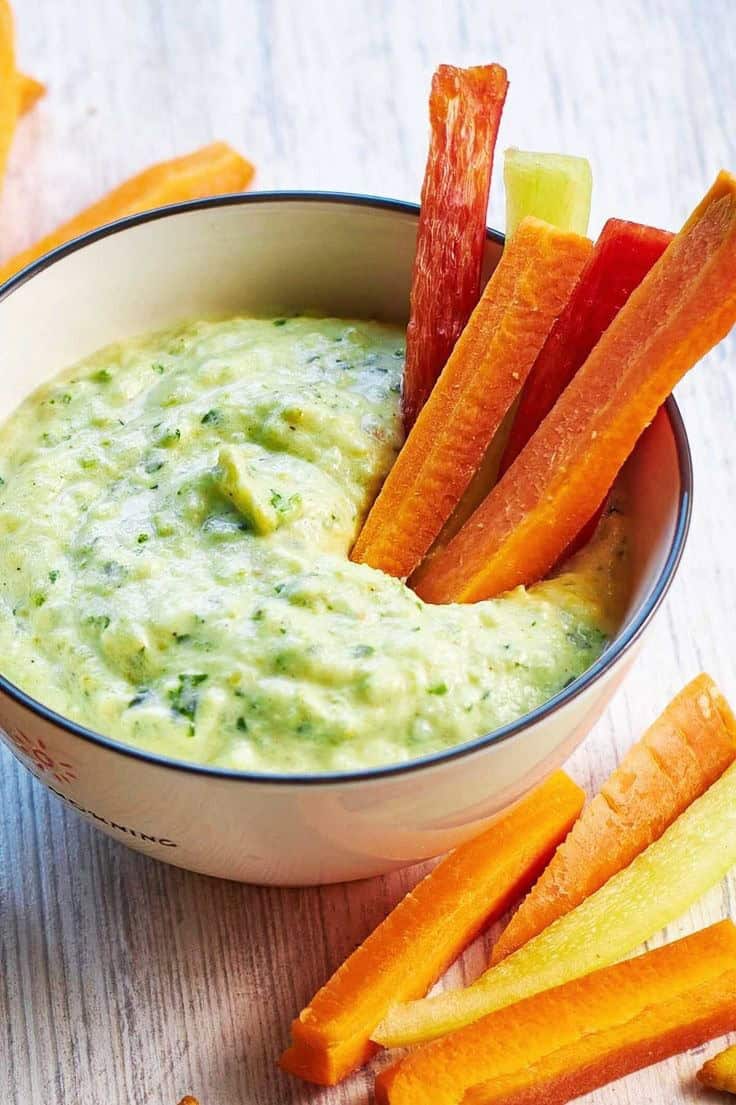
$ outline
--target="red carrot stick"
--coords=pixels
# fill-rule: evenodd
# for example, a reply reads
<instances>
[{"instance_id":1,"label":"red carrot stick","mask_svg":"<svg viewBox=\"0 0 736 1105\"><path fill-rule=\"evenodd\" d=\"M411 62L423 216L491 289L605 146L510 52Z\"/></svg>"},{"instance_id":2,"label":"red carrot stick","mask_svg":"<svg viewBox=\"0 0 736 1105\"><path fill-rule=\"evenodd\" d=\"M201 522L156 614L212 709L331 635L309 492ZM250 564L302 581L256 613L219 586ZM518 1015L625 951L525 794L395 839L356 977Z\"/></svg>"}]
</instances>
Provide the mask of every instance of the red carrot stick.
<instances>
[{"instance_id":1,"label":"red carrot stick","mask_svg":"<svg viewBox=\"0 0 736 1105\"><path fill-rule=\"evenodd\" d=\"M564 306L593 246L588 239L527 216L508 243L494 272L371 509L351 553L351 559L406 579L421 562L478 470L488 446L516 398L552 326Z\"/></svg>"},{"instance_id":2,"label":"red carrot stick","mask_svg":"<svg viewBox=\"0 0 736 1105\"><path fill-rule=\"evenodd\" d=\"M612 320L672 239L672 233L639 224L611 218L606 223L566 308L553 328L526 382L499 469L499 479L523 448L549 412ZM591 540L605 505L605 499L590 520L562 554L560 561L566 560Z\"/></svg>"},{"instance_id":3,"label":"red carrot stick","mask_svg":"<svg viewBox=\"0 0 736 1105\"><path fill-rule=\"evenodd\" d=\"M482 262L486 236L486 217L495 143L508 85L506 72L499 64L462 69L442 64L433 77L430 99L431 139L424 181L411 293L411 306L402 401L405 427L408 433L430 392L479 298Z\"/></svg>"}]
</instances>

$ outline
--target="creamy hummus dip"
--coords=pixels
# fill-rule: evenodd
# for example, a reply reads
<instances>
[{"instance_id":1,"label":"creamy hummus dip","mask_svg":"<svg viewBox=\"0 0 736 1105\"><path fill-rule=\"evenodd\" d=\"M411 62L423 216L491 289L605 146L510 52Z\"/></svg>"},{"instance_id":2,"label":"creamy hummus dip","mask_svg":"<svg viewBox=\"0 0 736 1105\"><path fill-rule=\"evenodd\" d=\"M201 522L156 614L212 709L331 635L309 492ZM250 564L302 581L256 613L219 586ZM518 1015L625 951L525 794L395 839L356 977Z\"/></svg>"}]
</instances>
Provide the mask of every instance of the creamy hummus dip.
<instances>
[{"instance_id":1,"label":"creamy hummus dip","mask_svg":"<svg viewBox=\"0 0 736 1105\"><path fill-rule=\"evenodd\" d=\"M474 738L528 713L577 677L598 657L617 622L626 590L625 525L620 515L608 515L593 542L555 578L477 605L427 606L403 583L347 558L358 529L401 444L399 395L403 358L403 331L376 323L304 317L202 321L104 349L34 393L0 431L0 651L4 676L66 717L128 744L188 761L258 772L336 772L412 759Z\"/></svg>"}]
</instances>

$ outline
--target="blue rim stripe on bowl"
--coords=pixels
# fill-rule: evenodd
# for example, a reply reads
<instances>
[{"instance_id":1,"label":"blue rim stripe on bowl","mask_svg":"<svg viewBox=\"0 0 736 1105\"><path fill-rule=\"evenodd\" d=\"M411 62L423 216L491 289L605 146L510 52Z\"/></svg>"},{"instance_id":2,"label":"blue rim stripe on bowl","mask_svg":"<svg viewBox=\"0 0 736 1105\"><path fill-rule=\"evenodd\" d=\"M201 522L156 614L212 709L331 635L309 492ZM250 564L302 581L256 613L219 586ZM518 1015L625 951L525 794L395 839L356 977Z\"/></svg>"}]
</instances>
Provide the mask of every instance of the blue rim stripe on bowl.
<instances>
[{"instance_id":1,"label":"blue rim stripe on bowl","mask_svg":"<svg viewBox=\"0 0 736 1105\"><path fill-rule=\"evenodd\" d=\"M693 482L692 458L683 419L675 399L671 396L664 406L676 444L680 482L680 491L676 525L667 559L649 597L622 632L604 651L597 661L572 683L542 705L516 721L466 742L417 759L354 771L307 774L287 774L244 772L184 761L143 750L97 733L51 710L0 675L0 691L39 717L72 735L113 752L169 769L246 783L294 786L356 783L385 779L445 763L517 736L579 696L633 647L665 598L683 554L692 514ZM220 207L300 201L371 207L419 216L419 205L409 202L369 195L312 191L266 191L231 194L162 207L113 222L70 241L33 262L0 286L0 302L32 278L68 255L96 241L134 226L181 213ZM486 238L503 246L504 236L489 227Z\"/></svg>"}]
</instances>

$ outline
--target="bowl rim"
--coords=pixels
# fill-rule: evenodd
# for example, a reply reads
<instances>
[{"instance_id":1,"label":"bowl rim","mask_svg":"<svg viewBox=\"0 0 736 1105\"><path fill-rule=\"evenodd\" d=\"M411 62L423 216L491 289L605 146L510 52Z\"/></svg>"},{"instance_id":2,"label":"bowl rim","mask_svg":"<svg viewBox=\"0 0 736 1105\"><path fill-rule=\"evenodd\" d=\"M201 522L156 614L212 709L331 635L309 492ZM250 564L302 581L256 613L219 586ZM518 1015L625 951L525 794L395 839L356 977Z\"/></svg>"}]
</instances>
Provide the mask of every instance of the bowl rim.
<instances>
[{"instance_id":1,"label":"bowl rim","mask_svg":"<svg viewBox=\"0 0 736 1105\"><path fill-rule=\"evenodd\" d=\"M597 660L573 682L537 708L511 723L462 743L419 758L357 770L310 773L249 772L186 761L148 751L100 734L54 711L12 683L0 671L0 691L45 722L98 747L161 768L252 785L289 787L338 785L377 782L439 766L520 736L582 695L633 648L660 607L672 583L683 554L691 522L693 497L693 466L688 436L678 404L671 394L663 406L675 440L680 486L676 522L667 558L649 594L620 633L616 635ZM416 203L369 194L308 190L267 190L210 197L161 207L120 219L77 237L36 259L0 286L0 304L24 284L65 257L101 239L159 219L221 207L298 202L335 204L385 210L418 218L420 207ZM486 239L502 246L506 240L503 233L487 227Z\"/></svg>"}]
</instances>

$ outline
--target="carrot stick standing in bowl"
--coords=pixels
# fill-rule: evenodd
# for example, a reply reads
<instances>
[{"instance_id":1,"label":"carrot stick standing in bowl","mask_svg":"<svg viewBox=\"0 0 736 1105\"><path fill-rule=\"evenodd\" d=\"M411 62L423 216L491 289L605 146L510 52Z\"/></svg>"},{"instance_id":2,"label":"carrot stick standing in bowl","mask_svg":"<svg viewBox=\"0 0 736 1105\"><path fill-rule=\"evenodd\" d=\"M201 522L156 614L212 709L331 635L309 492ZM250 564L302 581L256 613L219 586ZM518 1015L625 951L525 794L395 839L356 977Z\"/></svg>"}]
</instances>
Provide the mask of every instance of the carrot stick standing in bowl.
<instances>
[{"instance_id":1,"label":"carrot stick standing in bowl","mask_svg":"<svg viewBox=\"0 0 736 1105\"><path fill-rule=\"evenodd\" d=\"M567 154L534 152L511 147L504 152L504 181L506 193L506 237L511 238L523 217L531 215L564 229L587 236L592 194L592 170L587 158Z\"/></svg>"},{"instance_id":2,"label":"carrot stick standing in bowl","mask_svg":"<svg viewBox=\"0 0 736 1105\"><path fill-rule=\"evenodd\" d=\"M486 215L496 137L508 86L507 73L499 64L462 69L442 64L434 74L430 97L431 138L425 175L411 292L411 307L402 398L405 427L409 431L431 391L479 297L482 263L486 237Z\"/></svg>"},{"instance_id":3,"label":"carrot stick standing in bowl","mask_svg":"<svg viewBox=\"0 0 736 1105\"><path fill-rule=\"evenodd\" d=\"M404 579L414 571L442 529L480 465L487 448L519 392L553 324L563 308L593 246L588 239L527 216L510 240L470 319L374 503L350 557Z\"/></svg>"},{"instance_id":4,"label":"carrot stick standing in bowl","mask_svg":"<svg viewBox=\"0 0 736 1105\"><path fill-rule=\"evenodd\" d=\"M0 284L40 256L80 235L95 229L104 224L157 207L203 197L239 191L247 187L254 174L254 167L224 142L216 142L184 156L157 164L135 176L24 251L20 253L0 267Z\"/></svg>"},{"instance_id":5,"label":"carrot stick standing in bowl","mask_svg":"<svg viewBox=\"0 0 736 1105\"><path fill-rule=\"evenodd\" d=\"M415 589L424 600L437 603L476 601L543 578L594 513L641 435L679 379L729 331L736 321L736 178L723 171L676 237L625 304L525 448L456 536L416 574Z\"/></svg>"}]
</instances>

